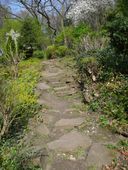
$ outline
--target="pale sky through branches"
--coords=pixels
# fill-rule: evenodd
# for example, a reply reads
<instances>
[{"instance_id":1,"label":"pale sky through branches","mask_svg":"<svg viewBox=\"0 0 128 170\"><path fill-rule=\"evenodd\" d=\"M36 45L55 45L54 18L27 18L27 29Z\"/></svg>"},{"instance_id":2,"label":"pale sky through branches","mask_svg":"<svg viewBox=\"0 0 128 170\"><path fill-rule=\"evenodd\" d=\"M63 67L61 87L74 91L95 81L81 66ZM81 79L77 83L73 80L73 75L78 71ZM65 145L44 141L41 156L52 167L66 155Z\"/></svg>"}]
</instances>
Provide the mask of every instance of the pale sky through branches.
<instances>
[{"instance_id":1,"label":"pale sky through branches","mask_svg":"<svg viewBox=\"0 0 128 170\"><path fill-rule=\"evenodd\" d=\"M20 6L22 5L18 3L14 0L0 0L0 4L2 4L8 6L8 8L10 8L13 13L18 13L22 10L23 6Z\"/></svg>"}]
</instances>

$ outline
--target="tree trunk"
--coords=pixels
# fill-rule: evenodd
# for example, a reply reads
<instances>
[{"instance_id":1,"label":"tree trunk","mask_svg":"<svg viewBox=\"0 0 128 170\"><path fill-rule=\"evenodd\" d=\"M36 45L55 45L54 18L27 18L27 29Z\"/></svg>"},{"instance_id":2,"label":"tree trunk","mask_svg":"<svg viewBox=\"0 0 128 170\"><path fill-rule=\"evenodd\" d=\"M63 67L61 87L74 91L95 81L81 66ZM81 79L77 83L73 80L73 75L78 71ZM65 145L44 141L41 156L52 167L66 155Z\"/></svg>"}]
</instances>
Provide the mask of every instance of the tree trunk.
<instances>
[{"instance_id":1,"label":"tree trunk","mask_svg":"<svg viewBox=\"0 0 128 170\"><path fill-rule=\"evenodd\" d=\"M0 135L0 139L8 132L9 126L9 119L8 115L4 115L3 121L3 125L1 129Z\"/></svg>"},{"instance_id":2,"label":"tree trunk","mask_svg":"<svg viewBox=\"0 0 128 170\"><path fill-rule=\"evenodd\" d=\"M67 45L67 40L64 27L64 21L62 17L61 18L61 26L64 38L64 45L67 46L68 44Z\"/></svg>"}]
</instances>

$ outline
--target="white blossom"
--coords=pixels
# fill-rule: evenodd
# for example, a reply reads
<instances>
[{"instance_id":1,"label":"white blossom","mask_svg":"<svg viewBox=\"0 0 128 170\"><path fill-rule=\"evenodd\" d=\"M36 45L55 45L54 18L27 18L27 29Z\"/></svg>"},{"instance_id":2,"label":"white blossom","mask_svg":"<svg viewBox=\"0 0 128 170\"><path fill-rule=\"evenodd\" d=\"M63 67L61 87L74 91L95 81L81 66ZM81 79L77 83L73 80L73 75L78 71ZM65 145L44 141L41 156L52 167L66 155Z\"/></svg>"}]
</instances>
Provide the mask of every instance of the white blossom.
<instances>
[{"instance_id":1,"label":"white blossom","mask_svg":"<svg viewBox=\"0 0 128 170\"><path fill-rule=\"evenodd\" d=\"M6 34L7 37L11 37L13 41L16 41L20 35L20 34L16 32L12 29L11 29L9 33Z\"/></svg>"},{"instance_id":2,"label":"white blossom","mask_svg":"<svg viewBox=\"0 0 128 170\"><path fill-rule=\"evenodd\" d=\"M104 8L109 7L113 5L114 4L114 0L73 0L72 2L72 6L67 15L67 18L72 19L72 20L76 25L79 21L84 20L85 20L85 21L89 19L90 15L91 17L93 13L94 15L99 12L100 9L106 9Z\"/></svg>"}]
</instances>

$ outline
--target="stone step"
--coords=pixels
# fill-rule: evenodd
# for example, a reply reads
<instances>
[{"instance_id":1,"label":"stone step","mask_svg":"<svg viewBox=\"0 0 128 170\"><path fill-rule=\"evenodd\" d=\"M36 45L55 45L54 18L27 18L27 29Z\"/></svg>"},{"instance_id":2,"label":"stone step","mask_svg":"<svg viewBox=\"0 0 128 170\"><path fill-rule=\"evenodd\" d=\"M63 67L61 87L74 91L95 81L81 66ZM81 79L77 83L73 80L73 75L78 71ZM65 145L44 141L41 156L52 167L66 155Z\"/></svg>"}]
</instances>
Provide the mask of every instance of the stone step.
<instances>
[{"instance_id":1,"label":"stone step","mask_svg":"<svg viewBox=\"0 0 128 170\"><path fill-rule=\"evenodd\" d=\"M78 117L79 118L66 119L62 119L57 122L56 121L55 127L59 127L60 128L61 127L70 128L81 125L83 122L84 124L84 118Z\"/></svg>"},{"instance_id":2,"label":"stone step","mask_svg":"<svg viewBox=\"0 0 128 170\"><path fill-rule=\"evenodd\" d=\"M92 169L97 170L101 170L103 165L107 165L110 164L113 159L114 154L113 156L112 151L110 153L110 151L107 147L102 144L98 143L94 143L91 147L90 152L89 150L88 156L86 160L86 166L88 170L92 168Z\"/></svg>"},{"instance_id":3,"label":"stone step","mask_svg":"<svg viewBox=\"0 0 128 170\"><path fill-rule=\"evenodd\" d=\"M36 127L35 128L34 132L36 132L34 133L40 136L46 136L50 134L50 132L46 125L45 126L42 122L42 124L40 124Z\"/></svg>"},{"instance_id":4,"label":"stone step","mask_svg":"<svg viewBox=\"0 0 128 170\"><path fill-rule=\"evenodd\" d=\"M44 83L40 83L37 85L37 89L40 90L46 90L50 89L50 87L47 83L43 82Z\"/></svg>"},{"instance_id":5,"label":"stone step","mask_svg":"<svg viewBox=\"0 0 128 170\"><path fill-rule=\"evenodd\" d=\"M72 131L62 136L57 140L51 142L47 144L48 148L51 150L57 151L68 152L76 150L79 147L83 147L81 148L87 149L89 148L92 142L92 140L87 136L85 136L81 133L76 131Z\"/></svg>"},{"instance_id":6,"label":"stone step","mask_svg":"<svg viewBox=\"0 0 128 170\"><path fill-rule=\"evenodd\" d=\"M85 162L83 161L77 161L63 160L58 160L54 162L52 166L48 169L45 170L61 170L59 169L64 170L87 170L89 169L85 169Z\"/></svg>"}]
</instances>

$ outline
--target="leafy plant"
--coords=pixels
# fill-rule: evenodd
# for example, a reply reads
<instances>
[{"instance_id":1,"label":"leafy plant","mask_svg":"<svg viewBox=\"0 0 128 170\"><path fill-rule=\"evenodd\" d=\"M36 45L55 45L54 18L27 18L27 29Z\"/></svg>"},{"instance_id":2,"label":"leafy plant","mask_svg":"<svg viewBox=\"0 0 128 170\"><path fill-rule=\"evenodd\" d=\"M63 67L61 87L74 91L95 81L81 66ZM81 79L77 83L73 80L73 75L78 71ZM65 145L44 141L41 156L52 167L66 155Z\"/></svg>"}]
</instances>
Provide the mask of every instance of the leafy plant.
<instances>
[{"instance_id":1,"label":"leafy plant","mask_svg":"<svg viewBox=\"0 0 128 170\"><path fill-rule=\"evenodd\" d=\"M106 25L107 30L108 32L108 36L110 40L109 47L107 50L106 57L104 54L104 61L105 61L103 66L107 67L110 63L110 66L107 68L110 68L117 72L120 72L124 74L127 74L128 72L127 66L128 62L128 15L125 13L127 13L125 9L127 9L124 4L126 4L126 1L124 0L118 1L119 4L121 4L121 6L116 8L114 12L111 13L108 17L108 21ZM119 13L122 12L123 14Z\"/></svg>"},{"instance_id":2,"label":"leafy plant","mask_svg":"<svg viewBox=\"0 0 128 170\"><path fill-rule=\"evenodd\" d=\"M20 20L5 19L3 23L3 25L4 26L0 27L0 47L4 50L2 51L6 50L6 41L5 40L6 34L10 32L10 30L14 30L14 32L18 32L19 33L21 28L22 22L18 21Z\"/></svg>"},{"instance_id":3,"label":"leafy plant","mask_svg":"<svg viewBox=\"0 0 128 170\"><path fill-rule=\"evenodd\" d=\"M32 57L33 51L35 49L40 49L42 48L43 40L43 34L41 26L36 20L30 17L27 17L23 22L20 32L21 35L19 41L19 46L20 50L25 52L26 58Z\"/></svg>"},{"instance_id":4,"label":"leafy plant","mask_svg":"<svg viewBox=\"0 0 128 170\"><path fill-rule=\"evenodd\" d=\"M18 78L14 80L10 80L7 85L6 87L4 82L2 87L1 85L1 97L0 110L0 114L1 118L0 119L1 125L0 123L1 133L0 132L1 137L2 137L7 135L11 129L14 131L14 129L20 130L18 129L22 127L21 126L25 124L29 117L37 113L37 111L39 108L38 104L37 103L37 97L34 93L34 89L38 80L40 76L39 71L40 67L39 66L39 60L34 59L32 60L19 62L19 76ZM17 128L13 128L16 126L17 126Z\"/></svg>"},{"instance_id":5,"label":"leafy plant","mask_svg":"<svg viewBox=\"0 0 128 170\"><path fill-rule=\"evenodd\" d=\"M4 57L4 61L11 67L12 67L14 74L14 78L17 78L18 74L18 64L20 60L20 55L18 49L18 39L20 35L21 34L17 33L13 30L10 31L10 32L6 34L7 38L6 49Z\"/></svg>"},{"instance_id":6,"label":"leafy plant","mask_svg":"<svg viewBox=\"0 0 128 170\"><path fill-rule=\"evenodd\" d=\"M62 57L66 56L67 53L68 55L68 48L65 46L58 46L56 50L57 55L58 57Z\"/></svg>"},{"instance_id":7,"label":"leafy plant","mask_svg":"<svg viewBox=\"0 0 128 170\"><path fill-rule=\"evenodd\" d=\"M45 52L46 53L46 57L49 59L57 58L56 57L56 46L54 45L50 45L52 46L48 46Z\"/></svg>"},{"instance_id":8,"label":"leafy plant","mask_svg":"<svg viewBox=\"0 0 128 170\"><path fill-rule=\"evenodd\" d=\"M45 52L40 50L36 50L35 52L34 50L33 57L35 57L41 59L45 58Z\"/></svg>"},{"instance_id":9,"label":"leafy plant","mask_svg":"<svg viewBox=\"0 0 128 170\"><path fill-rule=\"evenodd\" d=\"M64 43L64 39L66 38L67 44L68 47L72 48L77 44L78 44L80 39L84 36L86 36L90 31L91 33L91 29L86 24L82 23L81 23L75 27L71 26L65 27L64 32L66 33L63 33L63 31L58 34L55 40L55 43L58 45L62 45L66 44ZM65 38L64 36L65 34Z\"/></svg>"}]
</instances>

